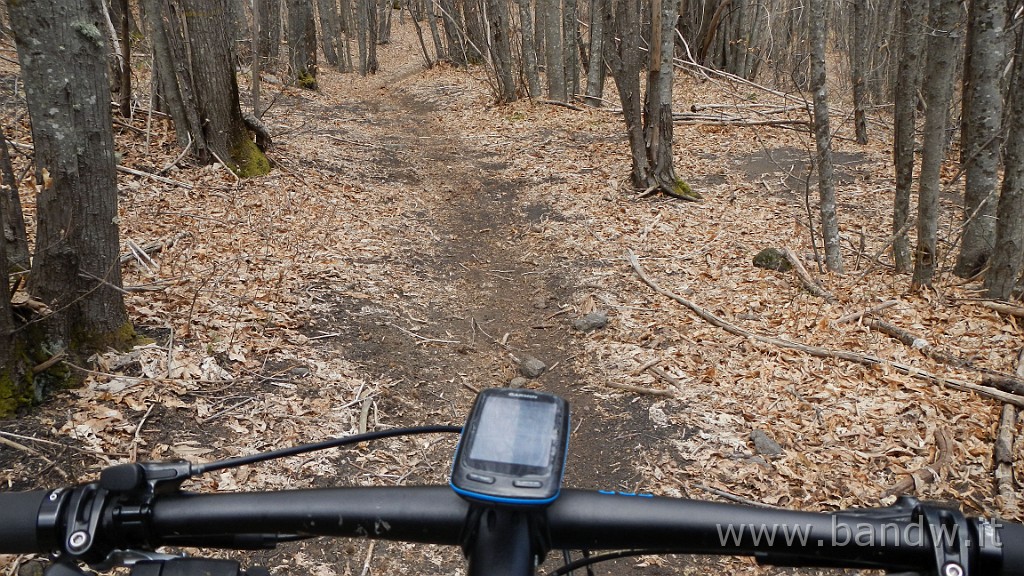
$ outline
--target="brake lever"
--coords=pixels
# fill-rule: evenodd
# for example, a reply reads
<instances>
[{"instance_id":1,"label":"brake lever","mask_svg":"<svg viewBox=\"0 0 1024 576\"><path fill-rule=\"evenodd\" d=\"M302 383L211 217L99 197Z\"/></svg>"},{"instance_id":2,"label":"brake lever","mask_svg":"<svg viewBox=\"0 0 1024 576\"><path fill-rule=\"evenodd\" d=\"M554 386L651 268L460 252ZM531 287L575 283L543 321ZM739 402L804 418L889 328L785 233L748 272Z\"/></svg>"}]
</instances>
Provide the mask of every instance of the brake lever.
<instances>
[{"instance_id":1,"label":"brake lever","mask_svg":"<svg viewBox=\"0 0 1024 576\"><path fill-rule=\"evenodd\" d=\"M117 567L130 567L140 562L150 561L157 562L163 562L185 557L185 554L169 554L143 550L112 550L102 562L91 564L90 567L98 571L107 571Z\"/></svg>"}]
</instances>

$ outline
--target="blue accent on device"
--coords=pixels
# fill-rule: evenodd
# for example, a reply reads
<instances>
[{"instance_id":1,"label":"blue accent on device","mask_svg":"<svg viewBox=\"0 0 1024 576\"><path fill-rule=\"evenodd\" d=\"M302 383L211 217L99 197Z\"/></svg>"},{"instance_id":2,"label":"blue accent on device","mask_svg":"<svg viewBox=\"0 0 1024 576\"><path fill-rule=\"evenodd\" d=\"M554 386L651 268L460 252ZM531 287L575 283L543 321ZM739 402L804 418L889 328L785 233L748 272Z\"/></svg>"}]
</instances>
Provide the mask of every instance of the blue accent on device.
<instances>
[{"instance_id":1,"label":"blue accent on device","mask_svg":"<svg viewBox=\"0 0 1024 576\"><path fill-rule=\"evenodd\" d=\"M568 448L569 426L569 407L565 400L555 395L531 390L498 388L484 390L478 395L463 429L453 462L450 485L457 494L470 501L490 505L519 507L548 505L559 496Z\"/></svg>"}]
</instances>

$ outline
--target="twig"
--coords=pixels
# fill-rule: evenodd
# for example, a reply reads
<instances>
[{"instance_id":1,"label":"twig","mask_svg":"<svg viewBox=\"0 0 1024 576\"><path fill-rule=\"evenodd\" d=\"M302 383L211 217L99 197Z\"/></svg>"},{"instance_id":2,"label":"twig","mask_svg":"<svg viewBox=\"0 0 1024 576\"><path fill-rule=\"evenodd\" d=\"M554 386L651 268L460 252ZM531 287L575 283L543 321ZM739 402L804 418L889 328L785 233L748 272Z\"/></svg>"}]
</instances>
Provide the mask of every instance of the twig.
<instances>
[{"instance_id":1,"label":"twig","mask_svg":"<svg viewBox=\"0 0 1024 576\"><path fill-rule=\"evenodd\" d=\"M456 340L450 340L430 338L422 336L393 323L388 323L393 327L408 335L418 339L425 343L439 343L458 344L462 342Z\"/></svg>"},{"instance_id":2,"label":"twig","mask_svg":"<svg viewBox=\"0 0 1024 576\"><path fill-rule=\"evenodd\" d=\"M66 357L66 353L62 351L40 364L33 367L32 370L33 374L40 374L58 363Z\"/></svg>"},{"instance_id":3,"label":"twig","mask_svg":"<svg viewBox=\"0 0 1024 576\"><path fill-rule=\"evenodd\" d=\"M235 181L235 185L238 186L242 180L240 178L230 166L210 147L209 151L220 164L231 174Z\"/></svg>"},{"instance_id":4,"label":"twig","mask_svg":"<svg viewBox=\"0 0 1024 576\"><path fill-rule=\"evenodd\" d=\"M193 144L193 140L191 135L189 132L188 137L188 141L186 145L175 159L159 171L159 174L163 174L170 170L172 167L176 166L179 161L181 161L191 148Z\"/></svg>"},{"instance_id":5,"label":"twig","mask_svg":"<svg viewBox=\"0 0 1024 576\"><path fill-rule=\"evenodd\" d=\"M674 396L674 393L670 390L665 390L649 388L625 384L611 382L606 384L609 387L622 390L643 394L661 396Z\"/></svg>"},{"instance_id":6,"label":"twig","mask_svg":"<svg viewBox=\"0 0 1024 576\"><path fill-rule=\"evenodd\" d=\"M884 491L882 497L904 494L921 485L936 481L940 478L941 469L945 466L952 456L951 445L946 431L940 428L935 430L934 436L937 448L936 456L932 464L912 472L906 477L890 488Z\"/></svg>"},{"instance_id":7,"label":"twig","mask_svg":"<svg viewBox=\"0 0 1024 576\"><path fill-rule=\"evenodd\" d=\"M586 109L564 101L544 99L545 100L539 100L540 103L545 104L564 107L573 110L582 112Z\"/></svg>"},{"instance_id":8,"label":"twig","mask_svg":"<svg viewBox=\"0 0 1024 576\"><path fill-rule=\"evenodd\" d=\"M701 483L697 483L693 485L700 489L727 499L742 504L764 508L776 508L778 507L761 502L756 501L705 485Z\"/></svg>"},{"instance_id":9,"label":"twig","mask_svg":"<svg viewBox=\"0 0 1024 576\"><path fill-rule=\"evenodd\" d=\"M829 302L833 302L837 299L833 295L818 284L810 275L798 257L790 248L786 247L784 251L787 259L793 268L793 270L801 281L805 288L812 294L822 298Z\"/></svg>"},{"instance_id":10,"label":"twig","mask_svg":"<svg viewBox=\"0 0 1024 576\"><path fill-rule=\"evenodd\" d=\"M639 375L644 371L658 364L662 361L662 358L655 358L648 361L635 370L633 371L633 375Z\"/></svg>"},{"instance_id":11,"label":"twig","mask_svg":"<svg viewBox=\"0 0 1024 576\"><path fill-rule=\"evenodd\" d=\"M1024 318L1024 307L1021 307L1003 303L983 300L978 302L979 305L1004 314L1012 315L1016 317Z\"/></svg>"},{"instance_id":12,"label":"twig","mask_svg":"<svg viewBox=\"0 0 1024 576\"><path fill-rule=\"evenodd\" d=\"M154 180L159 182L184 188L188 190L195 189L192 185L154 174L129 168L122 166L117 166L117 170L121 172Z\"/></svg>"},{"instance_id":13,"label":"twig","mask_svg":"<svg viewBox=\"0 0 1024 576\"><path fill-rule=\"evenodd\" d=\"M995 465L994 473L1000 506L1003 513L1015 515L1019 512L1013 472L1013 455L1014 433L1016 425L1016 409L1009 405L1003 405L993 453L993 461Z\"/></svg>"},{"instance_id":14,"label":"twig","mask_svg":"<svg viewBox=\"0 0 1024 576\"><path fill-rule=\"evenodd\" d=\"M1024 398L980 385L933 374L910 365L867 354L840 350L834 350L754 333L726 321L683 297L661 287L646 274L632 250L627 250L627 258L641 280L656 292L685 306L705 321L732 334L765 344L788 349L798 350L814 357L839 359L867 366L887 366L898 372L913 378L961 391L972 391L980 395L1024 408Z\"/></svg>"},{"instance_id":15,"label":"twig","mask_svg":"<svg viewBox=\"0 0 1024 576\"><path fill-rule=\"evenodd\" d=\"M834 321L836 325L860 320L863 316L871 315L883 310L899 304L899 300L890 300L869 309L855 313L845 315Z\"/></svg>"},{"instance_id":16,"label":"twig","mask_svg":"<svg viewBox=\"0 0 1024 576\"><path fill-rule=\"evenodd\" d=\"M256 397L248 397L227 408L221 410L203 419L199 420L199 424L206 424L234 410L254 401Z\"/></svg>"},{"instance_id":17,"label":"twig","mask_svg":"<svg viewBox=\"0 0 1024 576\"><path fill-rule=\"evenodd\" d=\"M370 541L368 548L367 553L362 570L359 576L367 576L370 571L370 566L372 559L374 551L375 541Z\"/></svg>"},{"instance_id":18,"label":"twig","mask_svg":"<svg viewBox=\"0 0 1024 576\"><path fill-rule=\"evenodd\" d=\"M684 383L678 379L674 378L662 369L652 365L648 370L658 377L681 391L683 390Z\"/></svg>"},{"instance_id":19,"label":"twig","mask_svg":"<svg viewBox=\"0 0 1024 576\"><path fill-rule=\"evenodd\" d=\"M9 439L0 436L0 445L4 445L14 449L23 451L33 455L43 460L46 464L54 469L62 478L67 479L68 475L51 460L39 452L29 447Z\"/></svg>"}]
</instances>

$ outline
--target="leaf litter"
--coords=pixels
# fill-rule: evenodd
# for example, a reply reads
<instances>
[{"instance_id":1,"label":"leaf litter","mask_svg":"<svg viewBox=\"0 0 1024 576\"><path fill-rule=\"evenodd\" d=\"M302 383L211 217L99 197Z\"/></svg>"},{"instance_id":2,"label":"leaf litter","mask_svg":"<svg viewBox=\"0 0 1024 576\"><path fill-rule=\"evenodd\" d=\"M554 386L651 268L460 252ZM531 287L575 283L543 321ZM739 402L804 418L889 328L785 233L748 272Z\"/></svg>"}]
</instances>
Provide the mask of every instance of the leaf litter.
<instances>
[{"instance_id":1,"label":"leaf litter","mask_svg":"<svg viewBox=\"0 0 1024 576\"><path fill-rule=\"evenodd\" d=\"M632 249L657 283L746 330L815 346L865 353L959 380L977 382L977 371L943 365L859 323L835 320L895 299L880 317L989 369L1012 373L1021 341L1020 321L975 304L978 287L943 273L933 294L909 293L909 279L870 259L888 240L892 194L888 134L875 130L870 147L837 138L838 151L857 161L840 165L839 210L848 275L818 273L806 225L802 165L779 150L808 151L808 135L789 130L687 124L675 126L676 170L706 197L702 204L638 197L628 188L629 159L620 117L611 110L578 111L526 101L495 107L479 75L444 67L421 71L411 30L399 27L392 44L381 47L382 74L366 79L323 70L319 93L277 86L276 101L264 119L275 133L277 168L268 176L236 182L221 166L201 167L182 160L167 175L188 188L120 173L123 254L156 241L162 247L147 258L128 257L124 269L129 314L149 342L127 352L108 352L91 359L84 387L63 393L26 417L0 422L0 433L16 435L48 459L0 445L3 481L11 490L50 485L54 466L82 481L104 466L134 459L219 459L391 425L403 418L421 423L458 422L476 388L508 382L516 373L499 359L502 334L473 341L460 331L475 323L459 313L460 299L520 288L534 278L505 268L514 264L561 278L569 320L597 310L612 318L606 329L568 335L575 350L560 361L582 378L571 392L607 408L584 416L624 422L616 406L641 407L633 434L657 438L632 451L626 439L573 438L575 445L611 441L622 444L622 465L636 474L630 489L674 496L734 499L814 511L892 502L887 490L912 474L917 497L961 502L967 512L1023 520L1019 510L996 499L991 455L1001 403L902 374L885 364L871 367L802 354L726 333L651 290L634 275L624 255ZM231 491L326 485L443 481L450 440L409 439L358 447L345 454L308 455L226 472L194 482L196 489ZM507 222L474 222L473 234L516 252L497 269L476 253L455 259L444 242L473 243L438 224L492 170L514 179L516 208L531 217ZM380 570L453 572L456 553L404 546L375 549L361 543L331 555L314 546L265 559L275 572L296 569L328 574L357 571L368 561ZM409 392L411 383L358 354L361 341L407 339L393 361L408 363L419 349L443 349L476 362L427 391L444 397L440 403ZM767 246L792 247L837 301L829 303L805 291L796 277L754 268L751 258ZM165 125L147 147L141 134L124 131L116 137L125 165L142 170L169 164L179 153ZM680 74L674 104L747 102L754 94ZM423 104L415 131L399 120L398 106L412 100ZM755 429L779 443L781 455L759 455L750 436ZM919 473L937 461L939 435L949 439L951 458L930 477ZM476 155L478 174L462 175L453 155ZM484 270L469 286L450 271L457 266ZM731 572L765 572L742 559L728 565ZM11 125L15 140L28 141L25 119ZM949 204L944 227L950 244L957 230ZM707 565L682 563L674 569L682 574ZM28 218L35 212L30 195L22 193ZM493 348L487 361L472 359Z\"/></svg>"}]
</instances>

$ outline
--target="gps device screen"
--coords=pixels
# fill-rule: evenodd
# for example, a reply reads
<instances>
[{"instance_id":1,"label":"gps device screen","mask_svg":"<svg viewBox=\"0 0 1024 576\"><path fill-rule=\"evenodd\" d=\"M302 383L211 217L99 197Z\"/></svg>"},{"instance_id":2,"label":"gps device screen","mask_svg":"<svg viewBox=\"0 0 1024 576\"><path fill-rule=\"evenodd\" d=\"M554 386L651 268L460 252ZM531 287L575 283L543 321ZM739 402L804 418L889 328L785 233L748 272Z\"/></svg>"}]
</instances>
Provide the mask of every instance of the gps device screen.
<instances>
[{"instance_id":1,"label":"gps device screen","mask_svg":"<svg viewBox=\"0 0 1024 576\"><path fill-rule=\"evenodd\" d=\"M524 506L550 503L558 496L563 472L568 438L568 405L563 399L550 394L518 389L489 389L481 392L463 429L453 466L451 484L455 491L468 499L490 503Z\"/></svg>"}]
</instances>

